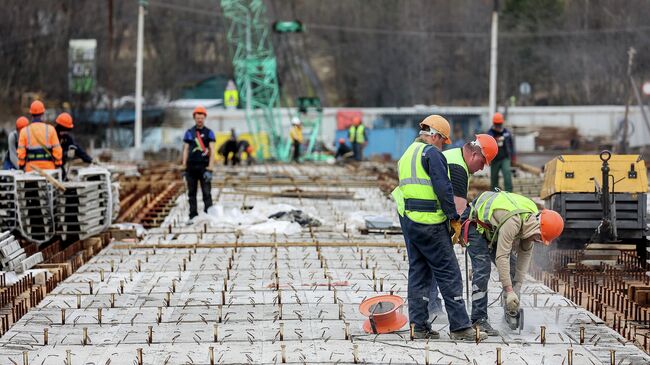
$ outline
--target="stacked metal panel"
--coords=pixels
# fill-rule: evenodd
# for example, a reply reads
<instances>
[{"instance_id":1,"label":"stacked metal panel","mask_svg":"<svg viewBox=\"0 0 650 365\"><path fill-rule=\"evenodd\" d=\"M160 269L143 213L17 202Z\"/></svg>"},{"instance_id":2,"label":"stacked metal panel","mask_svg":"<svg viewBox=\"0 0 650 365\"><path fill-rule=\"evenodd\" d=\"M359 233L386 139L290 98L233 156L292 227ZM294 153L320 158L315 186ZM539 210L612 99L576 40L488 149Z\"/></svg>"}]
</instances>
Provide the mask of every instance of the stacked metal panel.
<instances>
[{"instance_id":1,"label":"stacked metal panel","mask_svg":"<svg viewBox=\"0 0 650 365\"><path fill-rule=\"evenodd\" d=\"M101 232L106 220L106 207L101 204L103 192L101 182L64 182L65 191L57 191L55 201L55 211L54 213L56 224L57 233L65 240L70 236L81 239L88 237Z\"/></svg>"},{"instance_id":2,"label":"stacked metal panel","mask_svg":"<svg viewBox=\"0 0 650 365\"><path fill-rule=\"evenodd\" d=\"M55 200L55 216L57 233L66 239L70 236L79 239L83 239L99 233L107 229L111 224L114 206L112 187L109 171L103 168L90 167L77 170L75 181L62 183L66 188L65 192L57 192Z\"/></svg>"},{"instance_id":3,"label":"stacked metal panel","mask_svg":"<svg viewBox=\"0 0 650 365\"><path fill-rule=\"evenodd\" d=\"M20 263L27 257L24 250L16 239L11 233L10 231L6 231L0 234L0 261L3 271L13 271L20 267Z\"/></svg>"},{"instance_id":4,"label":"stacked metal panel","mask_svg":"<svg viewBox=\"0 0 650 365\"><path fill-rule=\"evenodd\" d=\"M17 174L22 172L17 172L13 170L9 170L5 171L0 171L0 230L5 231L11 231L17 227L16 204L15 178Z\"/></svg>"},{"instance_id":5,"label":"stacked metal panel","mask_svg":"<svg viewBox=\"0 0 650 365\"><path fill-rule=\"evenodd\" d=\"M23 237L32 242L39 244L45 243L51 239L55 232L54 225L52 199L52 187L45 178L39 175L28 173L28 174L15 174L16 209L18 225L18 229Z\"/></svg>"}]
</instances>

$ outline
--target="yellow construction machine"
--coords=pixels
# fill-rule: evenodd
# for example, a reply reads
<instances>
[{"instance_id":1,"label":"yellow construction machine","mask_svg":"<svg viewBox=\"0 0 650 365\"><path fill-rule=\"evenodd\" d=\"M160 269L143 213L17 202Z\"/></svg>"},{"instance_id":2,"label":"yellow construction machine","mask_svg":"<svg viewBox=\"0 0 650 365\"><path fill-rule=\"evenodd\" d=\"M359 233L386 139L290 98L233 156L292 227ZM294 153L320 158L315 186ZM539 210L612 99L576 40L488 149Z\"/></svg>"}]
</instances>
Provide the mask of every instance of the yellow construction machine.
<instances>
[{"instance_id":1,"label":"yellow construction machine","mask_svg":"<svg viewBox=\"0 0 650 365\"><path fill-rule=\"evenodd\" d=\"M560 213L565 218L565 229L558 244L563 248L584 248L587 243L635 243L640 253L645 253L648 230L646 209L647 205L648 178L645 163L639 155L615 155L606 150L597 155L561 155L548 162L544 168L545 177L540 196L545 202L545 206Z\"/></svg>"}]
</instances>

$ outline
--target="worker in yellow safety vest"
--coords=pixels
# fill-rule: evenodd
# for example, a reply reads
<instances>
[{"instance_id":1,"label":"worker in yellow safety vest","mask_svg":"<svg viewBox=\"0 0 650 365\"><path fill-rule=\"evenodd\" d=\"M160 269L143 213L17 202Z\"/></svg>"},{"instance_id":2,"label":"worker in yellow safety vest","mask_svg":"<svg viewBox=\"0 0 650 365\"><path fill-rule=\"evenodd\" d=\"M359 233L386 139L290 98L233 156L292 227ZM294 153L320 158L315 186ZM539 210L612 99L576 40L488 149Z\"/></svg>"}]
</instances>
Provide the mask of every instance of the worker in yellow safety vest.
<instances>
[{"instance_id":1,"label":"worker in yellow safety vest","mask_svg":"<svg viewBox=\"0 0 650 365\"><path fill-rule=\"evenodd\" d=\"M357 116L353 118L353 122L348 131L348 138L351 143L355 161L363 161L363 149L367 146L368 142L368 134L366 129L362 122L361 118Z\"/></svg>"},{"instance_id":2,"label":"worker in yellow safety vest","mask_svg":"<svg viewBox=\"0 0 650 365\"><path fill-rule=\"evenodd\" d=\"M421 122L419 136L407 149L398 162L399 186L393 190L392 195L396 203L409 259L408 290L409 318L414 330L413 337L420 339L439 339L439 333L433 330L428 320L428 305L433 276L437 279L438 285L444 299L449 321L450 337L454 340L474 341L477 337L476 330L472 328L462 295L463 288L460 270L452 242L457 242L460 236L460 216L456 210L453 197L453 189L449 179L447 161L441 150L444 144L449 144L450 126L446 119L438 115L430 115ZM483 339L487 338L486 332L479 332L478 337Z\"/></svg>"},{"instance_id":3,"label":"worker in yellow safety vest","mask_svg":"<svg viewBox=\"0 0 650 365\"><path fill-rule=\"evenodd\" d=\"M293 149L292 160L298 164L300 157L300 152L301 146L303 142L302 125L301 120L297 117L292 118L292 126L290 130L290 137Z\"/></svg>"},{"instance_id":4,"label":"worker in yellow safety vest","mask_svg":"<svg viewBox=\"0 0 650 365\"><path fill-rule=\"evenodd\" d=\"M565 224L559 213L549 209L539 210L535 202L524 196L504 191L489 191L481 194L470 204L470 208L463 214L463 239L473 251L471 252L473 273L472 282L472 318L474 322L487 322L488 317L487 304L487 289L491 271L491 262L495 263L503 289L506 312L514 316L519 312L519 297L522 284L530 266L534 242L548 245L562 233Z\"/></svg>"}]
</instances>

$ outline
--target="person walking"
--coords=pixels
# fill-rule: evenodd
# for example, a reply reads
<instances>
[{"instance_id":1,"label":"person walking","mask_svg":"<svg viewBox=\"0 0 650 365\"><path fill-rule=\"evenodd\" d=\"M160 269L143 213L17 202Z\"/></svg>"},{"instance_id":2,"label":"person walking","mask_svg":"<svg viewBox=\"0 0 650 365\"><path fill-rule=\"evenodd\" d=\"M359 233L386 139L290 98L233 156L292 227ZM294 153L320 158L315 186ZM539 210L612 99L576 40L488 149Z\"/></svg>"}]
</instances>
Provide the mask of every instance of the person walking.
<instances>
[{"instance_id":1,"label":"person walking","mask_svg":"<svg viewBox=\"0 0 650 365\"><path fill-rule=\"evenodd\" d=\"M491 128L487 133L488 134L495 138L499 147L498 153L491 166L491 189L493 190L499 186L499 173L503 174L504 186L504 190L512 192L512 173L511 168L513 163L516 162L516 158L514 140L512 135L508 129L504 127L504 116L500 113L496 112L492 118L493 124Z\"/></svg>"},{"instance_id":2,"label":"person walking","mask_svg":"<svg viewBox=\"0 0 650 365\"><path fill-rule=\"evenodd\" d=\"M455 340L476 340L476 330L472 328L465 306L462 293L463 288L460 270L452 242L458 241L460 234L460 220L454 204L452 185L448 177L448 168L446 159L441 150L444 144L449 144L450 125L446 119L438 115L430 115L421 122L419 136L407 149L398 162L399 186L393 190L392 195L396 203L409 259L408 288L409 320L414 329L413 336L419 339L439 339L439 333L433 330L428 320L427 306L432 284L432 278L435 276L444 299L449 321L450 337ZM479 332L479 338L483 339L487 338L487 333Z\"/></svg>"},{"instance_id":3,"label":"person walking","mask_svg":"<svg viewBox=\"0 0 650 365\"><path fill-rule=\"evenodd\" d=\"M204 206L204 210L207 214L208 208L212 206L211 191L211 184L214 160L213 154L214 150L215 138L214 132L205 126L205 119L207 116L207 112L205 108L201 106L197 106L193 112L193 117L195 121L195 125L186 131L184 137L184 146L183 153L182 168L185 172L185 177L187 185L189 205L190 206L189 219L191 220L198 215L197 200L197 191L198 185L200 182Z\"/></svg>"}]
</instances>

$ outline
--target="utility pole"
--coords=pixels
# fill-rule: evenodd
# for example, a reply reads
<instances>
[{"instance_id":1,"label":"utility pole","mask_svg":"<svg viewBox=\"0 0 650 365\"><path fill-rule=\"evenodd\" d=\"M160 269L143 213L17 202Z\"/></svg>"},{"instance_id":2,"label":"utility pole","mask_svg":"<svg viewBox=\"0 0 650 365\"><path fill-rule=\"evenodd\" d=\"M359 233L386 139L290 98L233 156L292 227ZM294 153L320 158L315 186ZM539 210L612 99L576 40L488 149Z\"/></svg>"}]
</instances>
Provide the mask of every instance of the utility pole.
<instances>
[{"instance_id":1,"label":"utility pole","mask_svg":"<svg viewBox=\"0 0 650 365\"><path fill-rule=\"evenodd\" d=\"M112 88L112 66L113 44L113 0L108 0L108 49L107 68L108 72L107 83L107 90L109 98L109 103L108 107L109 113L109 124L107 140L108 147L111 148L113 147L113 139L114 117L114 111L113 107L114 101L114 96Z\"/></svg>"},{"instance_id":2,"label":"utility pole","mask_svg":"<svg viewBox=\"0 0 650 365\"><path fill-rule=\"evenodd\" d=\"M144 32L144 22L145 8L148 4L148 0L138 0L139 5L138 12L137 44L136 63L136 85L135 108L134 146L137 150L141 148L142 136L142 100L143 78L143 54Z\"/></svg>"},{"instance_id":3,"label":"utility pole","mask_svg":"<svg viewBox=\"0 0 650 365\"><path fill-rule=\"evenodd\" d=\"M626 103L624 119L623 126L623 134L620 147L620 152L624 154L628 153L628 145L629 121L629 110L631 95L631 91L629 86L628 91L626 99ZM636 52L634 48L630 47L628 51L628 60L627 75L628 79L631 79L634 56Z\"/></svg>"},{"instance_id":4,"label":"utility pole","mask_svg":"<svg viewBox=\"0 0 650 365\"><path fill-rule=\"evenodd\" d=\"M497 55L498 33L498 13L499 7L498 0L494 0L493 5L492 18L490 58L489 90L489 119L493 116L496 111L496 98L497 76Z\"/></svg>"}]
</instances>

